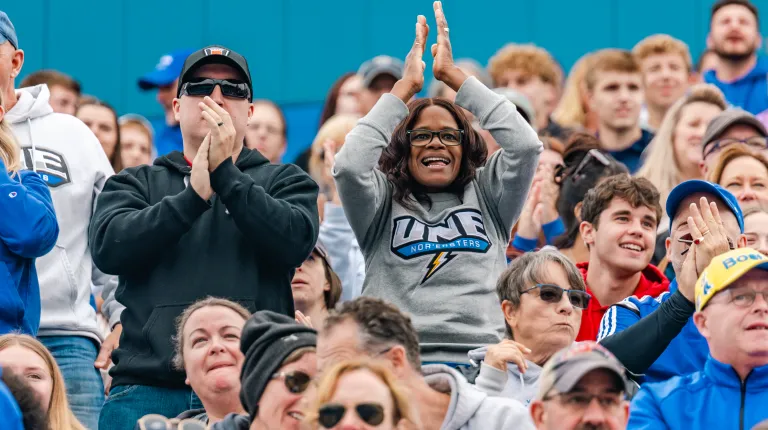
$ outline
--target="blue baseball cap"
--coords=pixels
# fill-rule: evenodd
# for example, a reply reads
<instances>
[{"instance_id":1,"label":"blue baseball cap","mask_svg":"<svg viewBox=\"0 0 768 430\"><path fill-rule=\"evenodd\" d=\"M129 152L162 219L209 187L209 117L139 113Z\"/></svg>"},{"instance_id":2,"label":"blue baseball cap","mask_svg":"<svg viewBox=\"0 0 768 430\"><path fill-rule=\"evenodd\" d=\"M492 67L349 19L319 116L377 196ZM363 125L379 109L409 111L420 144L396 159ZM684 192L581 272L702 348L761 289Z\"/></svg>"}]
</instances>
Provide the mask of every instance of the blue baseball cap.
<instances>
[{"instance_id":1,"label":"blue baseball cap","mask_svg":"<svg viewBox=\"0 0 768 430\"><path fill-rule=\"evenodd\" d=\"M16 33L15 28L6 13L0 10L0 44L1 44L7 41L16 49L18 49L18 41Z\"/></svg>"},{"instance_id":2,"label":"blue baseball cap","mask_svg":"<svg viewBox=\"0 0 768 430\"><path fill-rule=\"evenodd\" d=\"M672 189L667 199L666 206L666 212L670 219L670 223L669 230L672 231L672 223L682 201L689 196L696 193L707 193L715 196L725 203L728 208L736 217L742 234L744 231L744 220L742 211L735 196L727 190L717 184L702 180L689 180L681 183Z\"/></svg>"},{"instance_id":3,"label":"blue baseball cap","mask_svg":"<svg viewBox=\"0 0 768 430\"><path fill-rule=\"evenodd\" d=\"M180 75L184 63L186 59L195 50L187 49L180 49L162 56L159 60L154 70L141 77L138 81L138 86L143 90L150 90L158 87L172 84Z\"/></svg>"}]
</instances>

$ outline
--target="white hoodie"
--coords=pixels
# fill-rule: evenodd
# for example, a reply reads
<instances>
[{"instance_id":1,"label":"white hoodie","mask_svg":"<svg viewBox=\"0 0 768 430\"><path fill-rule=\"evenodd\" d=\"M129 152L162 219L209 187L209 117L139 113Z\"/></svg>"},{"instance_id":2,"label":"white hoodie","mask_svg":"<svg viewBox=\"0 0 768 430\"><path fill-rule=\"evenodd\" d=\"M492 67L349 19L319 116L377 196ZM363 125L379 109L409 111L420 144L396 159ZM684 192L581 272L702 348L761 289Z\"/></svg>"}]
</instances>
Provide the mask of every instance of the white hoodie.
<instances>
[{"instance_id":1,"label":"white hoodie","mask_svg":"<svg viewBox=\"0 0 768 430\"><path fill-rule=\"evenodd\" d=\"M531 430L535 428L527 408L517 401L510 399L489 396L472 385L457 371L445 365L436 364L422 366L422 372L428 385L435 390L450 395L450 405L440 430Z\"/></svg>"},{"instance_id":2,"label":"white hoodie","mask_svg":"<svg viewBox=\"0 0 768 430\"><path fill-rule=\"evenodd\" d=\"M100 272L92 262L88 239L88 230L96 199L108 177L115 174L97 138L83 122L72 116L53 112L49 104L50 92L45 84L17 90L18 102L5 116L22 148L23 169L36 171L49 185L60 228L60 234L53 250L36 261L42 306L39 336L85 336L100 342L103 338L94 310L90 304L90 293L101 291L105 301L102 309L112 328L118 321L123 308L114 298L118 278Z\"/></svg>"}]
</instances>

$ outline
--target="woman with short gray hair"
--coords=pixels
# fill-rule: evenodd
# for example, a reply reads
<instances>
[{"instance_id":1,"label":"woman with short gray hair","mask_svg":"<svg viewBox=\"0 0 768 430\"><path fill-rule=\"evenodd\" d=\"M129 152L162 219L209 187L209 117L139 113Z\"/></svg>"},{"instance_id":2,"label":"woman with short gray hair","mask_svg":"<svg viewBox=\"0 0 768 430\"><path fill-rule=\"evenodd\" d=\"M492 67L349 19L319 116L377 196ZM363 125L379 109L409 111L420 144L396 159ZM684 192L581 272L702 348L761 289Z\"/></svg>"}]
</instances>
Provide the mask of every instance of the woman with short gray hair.
<instances>
[{"instance_id":1,"label":"woman with short gray hair","mask_svg":"<svg viewBox=\"0 0 768 430\"><path fill-rule=\"evenodd\" d=\"M514 260L502 274L498 280L496 289L505 319L506 333L505 339L498 344L470 351L469 356L473 364L481 366L476 382L477 388L491 395L513 398L528 405L536 394L541 369L548 359L558 351L573 343L580 329L582 310L587 308L590 296L586 291L584 280L576 266L559 251L546 249L535 253L526 253Z\"/></svg>"}]
</instances>

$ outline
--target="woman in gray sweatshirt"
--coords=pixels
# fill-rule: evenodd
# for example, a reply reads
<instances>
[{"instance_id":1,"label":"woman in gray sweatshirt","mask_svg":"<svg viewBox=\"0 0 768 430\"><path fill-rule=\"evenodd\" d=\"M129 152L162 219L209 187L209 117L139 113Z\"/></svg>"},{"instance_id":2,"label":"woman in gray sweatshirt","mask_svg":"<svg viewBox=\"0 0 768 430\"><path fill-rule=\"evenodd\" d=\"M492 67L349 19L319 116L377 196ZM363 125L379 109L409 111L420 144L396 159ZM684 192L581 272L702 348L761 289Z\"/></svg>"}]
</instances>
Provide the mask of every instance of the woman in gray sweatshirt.
<instances>
[{"instance_id":1,"label":"woman in gray sweatshirt","mask_svg":"<svg viewBox=\"0 0 768 430\"><path fill-rule=\"evenodd\" d=\"M420 15L416 26L416 39L407 57L403 76L347 136L345 144L335 158L334 175L345 212L365 258L367 272L362 294L386 299L411 315L419 334L424 362L467 363L467 351L478 347L498 342L504 330L504 322L494 290L496 280L506 266L505 252L512 226L518 217L528 192L542 147L536 133L506 98L493 92L473 77L469 77L453 63L447 24L441 9L435 8L438 25L437 44L432 47L434 76L458 93L455 104L444 99L430 98L409 102L423 87L425 66L422 57L428 31L425 18ZM459 106L471 112L502 147L488 159L485 144Z\"/></svg>"}]
</instances>

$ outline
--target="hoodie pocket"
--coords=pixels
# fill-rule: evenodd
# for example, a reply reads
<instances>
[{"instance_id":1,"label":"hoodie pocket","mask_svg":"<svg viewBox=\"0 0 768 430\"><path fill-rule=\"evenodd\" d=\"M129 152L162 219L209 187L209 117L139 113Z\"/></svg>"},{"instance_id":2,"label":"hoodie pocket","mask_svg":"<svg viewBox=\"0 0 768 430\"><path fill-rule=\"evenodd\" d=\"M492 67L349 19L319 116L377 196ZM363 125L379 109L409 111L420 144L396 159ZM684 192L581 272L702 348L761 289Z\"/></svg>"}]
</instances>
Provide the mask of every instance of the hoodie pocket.
<instances>
[{"instance_id":1,"label":"hoodie pocket","mask_svg":"<svg viewBox=\"0 0 768 430\"><path fill-rule=\"evenodd\" d=\"M59 255L59 259L62 265L66 277L67 287L65 293L68 299L69 307L73 309L74 313L74 306L77 300L77 283L74 271L66 252L65 248L57 244L54 248Z\"/></svg>"},{"instance_id":2,"label":"hoodie pocket","mask_svg":"<svg viewBox=\"0 0 768 430\"><path fill-rule=\"evenodd\" d=\"M159 305L154 307L148 320L142 329L142 335L148 348L147 354L151 369L160 366L170 372L174 371L171 360L174 353L174 338L176 334L176 319L179 317L186 307L192 304L192 302L179 304Z\"/></svg>"}]
</instances>

